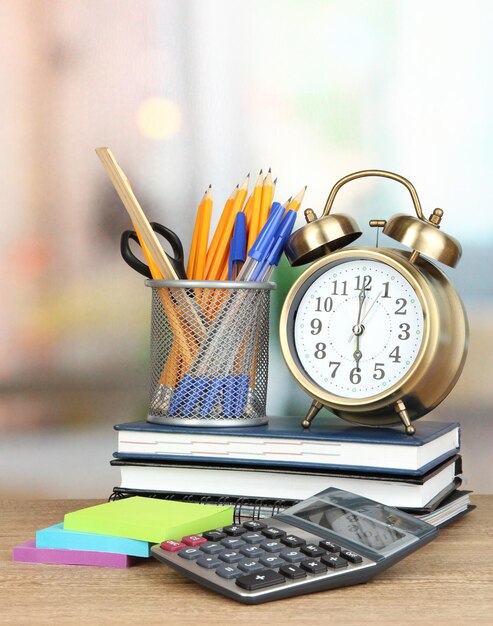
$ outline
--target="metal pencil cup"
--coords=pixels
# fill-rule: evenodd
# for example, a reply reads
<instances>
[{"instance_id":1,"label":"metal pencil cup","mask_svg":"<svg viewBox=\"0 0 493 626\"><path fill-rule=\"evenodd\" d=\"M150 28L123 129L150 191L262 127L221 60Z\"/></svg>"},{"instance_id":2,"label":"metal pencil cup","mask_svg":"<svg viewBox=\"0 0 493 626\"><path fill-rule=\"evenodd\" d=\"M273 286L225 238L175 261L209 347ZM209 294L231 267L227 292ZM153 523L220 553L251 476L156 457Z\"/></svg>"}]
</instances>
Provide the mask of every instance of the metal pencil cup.
<instances>
[{"instance_id":1,"label":"metal pencil cup","mask_svg":"<svg viewBox=\"0 0 493 626\"><path fill-rule=\"evenodd\" d=\"M268 369L270 291L275 287L275 283L234 282L228 281L166 281L149 280L146 284L152 288L151 348L149 422L187 426L213 426L232 427L266 424L266 404Z\"/></svg>"}]
</instances>

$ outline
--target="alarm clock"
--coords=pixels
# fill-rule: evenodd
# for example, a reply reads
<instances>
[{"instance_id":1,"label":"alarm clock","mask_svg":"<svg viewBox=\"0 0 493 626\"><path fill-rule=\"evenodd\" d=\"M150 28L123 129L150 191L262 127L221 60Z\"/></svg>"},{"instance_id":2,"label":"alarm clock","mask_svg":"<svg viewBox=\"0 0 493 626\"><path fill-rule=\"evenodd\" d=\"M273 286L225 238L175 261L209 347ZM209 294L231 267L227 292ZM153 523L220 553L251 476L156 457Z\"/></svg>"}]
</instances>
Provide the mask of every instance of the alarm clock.
<instances>
[{"instance_id":1,"label":"alarm clock","mask_svg":"<svg viewBox=\"0 0 493 626\"><path fill-rule=\"evenodd\" d=\"M291 287L283 306L280 321L280 340L283 356L291 374L313 401L301 425L307 429L321 408L325 407L344 420L366 425L384 425L402 422L407 434L412 435L416 431L411 422L428 413L448 395L460 376L466 357L468 341L467 317L461 299L448 279L432 260L454 268L462 255L459 242L440 230L443 211L436 208L428 219L424 215L414 186L401 175L382 170L367 170L353 173L339 180L331 190L321 217L317 218L312 208L305 211L307 224L292 234L284 250L292 267L312 263ZM352 216L330 213L336 194L345 183L367 176L385 177L403 184L410 193L417 216L398 214L387 220L370 220L369 225L378 229L376 247L346 247L362 234ZM384 233L410 250L378 247L378 231L381 227Z\"/></svg>"}]
</instances>

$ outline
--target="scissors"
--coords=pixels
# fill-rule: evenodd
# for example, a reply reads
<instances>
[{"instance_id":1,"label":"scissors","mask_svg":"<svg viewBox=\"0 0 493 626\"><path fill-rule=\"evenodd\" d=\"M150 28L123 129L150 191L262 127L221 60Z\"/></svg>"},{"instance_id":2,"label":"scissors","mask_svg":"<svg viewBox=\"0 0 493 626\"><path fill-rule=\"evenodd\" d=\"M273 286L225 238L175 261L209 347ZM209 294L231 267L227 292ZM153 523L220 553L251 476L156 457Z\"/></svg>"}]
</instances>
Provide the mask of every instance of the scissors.
<instances>
[{"instance_id":1,"label":"scissors","mask_svg":"<svg viewBox=\"0 0 493 626\"><path fill-rule=\"evenodd\" d=\"M176 233L159 223L151 221L150 225L153 231L163 237L171 246L173 254L172 256L166 253L179 279L187 279L184 263L184 253L182 244L180 239ZM152 279L151 271L147 265L136 257L131 251L130 240L134 241L140 245L136 232L132 230L126 230L121 234L120 248L122 256L127 264L139 273L148 278Z\"/></svg>"}]
</instances>

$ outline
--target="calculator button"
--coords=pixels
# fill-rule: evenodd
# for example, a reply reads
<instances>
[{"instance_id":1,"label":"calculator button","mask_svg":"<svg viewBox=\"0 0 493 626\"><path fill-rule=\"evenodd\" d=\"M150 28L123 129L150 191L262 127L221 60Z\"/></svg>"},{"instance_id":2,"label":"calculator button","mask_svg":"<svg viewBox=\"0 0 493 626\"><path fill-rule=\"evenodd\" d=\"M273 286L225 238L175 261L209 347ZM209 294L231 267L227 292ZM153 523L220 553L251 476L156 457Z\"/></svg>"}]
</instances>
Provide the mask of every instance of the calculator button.
<instances>
[{"instance_id":1,"label":"calculator button","mask_svg":"<svg viewBox=\"0 0 493 626\"><path fill-rule=\"evenodd\" d=\"M267 555L260 557L259 561L263 565L269 568L278 568L285 564L284 560L275 555Z\"/></svg>"},{"instance_id":2,"label":"calculator button","mask_svg":"<svg viewBox=\"0 0 493 626\"><path fill-rule=\"evenodd\" d=\"M279 573L280 573L288 578L295 579L305 578L307 575L306 571L295 565L286 564L279 568Z\"/></svg>"},{"instance_id":3,"label":"calculator button","mask_svg":"<svg viewBox=\"0 0 493 626\"><path fill-rule=\"evenodd\" d=\"M303 554L296 550L286 550L286 549L281 552L279 556L290 563L294 563L299 562L306 559L306 555Z\"/></svg>"},{"instance_id":4,"label":"calculator button","mask_svg":"<svg viewBox=\"0 0 493 626\"><path fill-rule=\"evenodd\" d=\"M259 531L267 527L267 524L264 523L259 521L253 520L252 521L248 521L244 523L243 524L244 528L250 531L255 531L253 532Z\"/></svg>"},{"instance_id":5,"label":"calculator button","mask_svg":"<svg viewBox=\"0 0 493 626\"><path fill-rule=\"evenodd\" d=\"M223 551L224 550L224 546L220 543L212 542L207 542L199 546L199 549L203 552L207 553L208 554L216 554Z\"/></svg>"},{"instance_id":6,"label":"calculator button","mask_svg":"<svg viewBox=\"0 0 493 626\"><path fill-rule=\"evenodd\" d=\"M245 545L245 543L243 540L233 537L227 537L221 540L221 544L226 548L230 550L236 550Z\"/></svg>"},{"instance_id":7,"label":"calculator button","mask_svg":"<svg viewBox=\"0 0 493 626\"><path fill-rule=\"evenodd\" d=\"M183 537L182 540L183 543L189 546L195 547L200 545L206 542L208 540L200 535L188 535L190 536Z\"/></svg>"},{"instance_id":8,"label":"calculator button","mask_svg":"<svg viewBox=\"0 0 493 626\"><path fill-rule=\"evenodd\" d=\"M265 538L262 534L255 532L247 532L241 536L241 539L246 542L250 544L254 544L262 542Z\"/></svg>"},{"instance_id":9,"label":"calculator button","mask_svg":"<svg viewBox=\"0 0 493 626\"><path fill-rule=\"evenodd\" d=\"M160 546L162 550L170 552L176 552L186 547L186 545L180 542L173 540L168 540L161 543Z\"/></svg>"},{"instance_id":10,"label":"calculator button","mask_svg":"<svg viewBox=\"0 0 493 626\"><path fill-rule=\"evenodd\" d=\"M310 557L318 557L326 553L325 552L325 551L317 546L313 544L308 544L306 545L301 547L301 552L302 552Z\"/></svg>"},{"instance_id":11,"label":"calculator button","mask_svg":"<svg viewBox=\"0 0 493 626\"><path fill-rule=\"evenodd\" d=\"M352 551L342 549L340 553L341 557L352 563L361 563L363 560L361 556L357 554Z\"/></svg>"},{"instance_id":12,"label":"calculator button","mask_svg":"<svg viewBox=\"0 0 493 626\"><path fill-rule=\"evenodd\" d=\"M204 555L205 554L196 548L188 547L179 551L178 554L179 556L188 560L193 560L198 558Z\"/></svg>"},{"instance_id":13,"label":"calculator button","mask_svg":"<svg viewBox=\"0 0 493 626\"><path fill-rule=\"evenodd\" d=\"M280 552L283 548L284 550L284 545L278 542L274 541L265 541L260 544L260 548L261 548L268 552Z\"/></svg>"},{"instance_id":14,"label":"calculator button","mask_svg":"<svg viewBox=\"0 0 493 626\"><path fill-rule=\"evenodd\" d=\"M322 563L314 559L306 559L301 562L301 567L308 572L316 574L323 573L327 571L327 566Z\"/></svg>"},{"instance_id":15,"label":"calculator button","mask_svg":"<svg viewBox=\"0 0 493 626\"><path fill-rule=\"evenodd\" d=\"M236 584L241 587L247 590L252 591L280 584L285 582L285 577L273 570L268 569L261 572L245 575L236 579Z\"/></svg>"},{"instance_id":16,"label":"calculator button","mask_svg":"<svg viewBox=\"0 0 493 626\"><path fill-rule=\"evenodd\" d=\"M289 547L298 547L303 545L307 542L306 541L294 535L287 535L281 538L282 543Z\"/></svg>"},{"instance_id":17,"label":"calculator button","mask_svg":"<svg viewBox=\"0 0 493 626\"><path fill-rule=\"evenodd\" d=\"M319 547L323 548L329 552L336 553L336 552L340 552L341 548L340 546L330 541L323 540L319 542Z\"/></svg>"},{"instance_id":18,"label":"calculator button","mask_svg":"<svg viewBox=\"0 0 493 626\"><path fill-rule=\"evenodd\" d=\"M347 567L348 562L342 558L337 554L325 554L321 559L324 564L333 569L337 569Z\"/></svg>"},{"instance_id":19,"label":"calculator button","mask_svg":"<svg viewBox=\"0 0 493 626\"><path fill-rule=\"evenodd\" d=\"M224 527L223 530L227 535L232 536L238 536L246 532L247 529L245 528L241 525L230 525Z\"/></svg>"},{"instance_id":20,"label":"calculator button","mask_svg":"<svg viewBox=\"0 0 493 626\"><path fill-rule=\"evenodd\" d=\"M266 537L270 539L278 539L287 534L283 531L277 528L273 527L268 527L262 530L262 534Z\"/></svg>"},{"instance_id":21,"label":"calculator button","mask_svg":"<svg viewBox=\"0 0 493 626\"><path fill-rule=\"evenodd\" d=\"M235 563L240 561L244 559L244 555L234 551L229 551L225 550L217 555L221 560L227 563Z\"/></svg>"},{"instance_id":22,"label":"calculator button","mask_svg":"<svg viewBox=\"0 0 493 626\"><path fill-rule=\"evenodd\" d=\"M253 560L246 559L238 563L238 568L242 570L244 572L254 572L263 570L265 568L261 564Z\"/></svg>"},{"instance_id":23,"label":"calculator button","mask_svg":"<svg viewBox=\"0 0 493 626\"><path fill-rule=\"evenodd\" d=\"M237 569L237 568L225 565L222 565L216 569L216 574L224 578L228 579L232 579L242 575L244 573Z\"/></svg>"},{"instance_id":24,"label":"calculator button","mask_svg":"<svg viewBox=\"0 0 493 626\"><path fill-rule=\"evenodd\" d=\"M246 545L241 548L240 547L240 552L244 555L251 558L257 558L265 554L264 550L263 550L257 546L247 545Z\"/></svg>"},{"instance_id":25,"label":"calculator button","mask_svg":"<svg viewBox=\"0 0 493 626\"><path fill-rule=\"evenodd\" d=\"M223 529L214 529L216 530L207 531L203 533L202 534L203 537L210 541L216 542L225 537L226 537L226 534L221 530Z\"/></svg>"},{"instance_id":26,"label":"calculator button","mask_svg":"<svg viewBox=\"0 0 493 626\"><path fill-rule=\"evenodd\" d=\"M212 569L217 567L223 564L215 555L210 556L206 555L201 556L196 562L201 567L208 569Z\"/></svg>"}]
</instances>

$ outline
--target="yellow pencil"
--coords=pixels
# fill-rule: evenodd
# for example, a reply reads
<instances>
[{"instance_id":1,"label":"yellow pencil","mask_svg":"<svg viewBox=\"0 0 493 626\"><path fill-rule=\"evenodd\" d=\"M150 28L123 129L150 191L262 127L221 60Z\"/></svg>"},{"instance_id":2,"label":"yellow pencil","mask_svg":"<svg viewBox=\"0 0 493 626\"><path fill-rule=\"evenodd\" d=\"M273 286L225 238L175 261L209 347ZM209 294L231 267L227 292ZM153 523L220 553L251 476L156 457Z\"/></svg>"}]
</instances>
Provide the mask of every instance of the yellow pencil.
<instances>
[{"instance_id":1,"label":"yellow pencil","mask_svg":"<svg viewBox=\"0 0 493 626\"><path fill-rule=\"evenodd\" d=\"M187 276L190 280L193 276L198 242L199 238L200 228L201 206L202 207L205 201L208 189L206 190L199 205L197 210L194 228L188 262L187 267Z\"/></svg>"},{"instance_id":2,"label":"yellow pencil","mask_svg":"<svg viewBox=\"0 0 493 626\"><path fill-rule=\"evenodd\" d=\"M268 173L263 182L259 221L256 236L257 236L267 220L272 203L273 199L273 187L271 170L270 167Z\"/></svg>"},{"instance_id":3,"label":"yellow pencil","mask_svg":"<svg viewBox=\"0 0 493 626\"><path fill-rule=\"evenodd\" d=\"M296 212L297 212L300 207L304 197L307 187L306 185L290 202L287 208Z\"/></svg>"},{"instance_id":4,"label":"yellow pencil","mask_svg":"<svg viewBox=\"0 0 493 626\"><path fill-rule=\"evenodd\" d=\"M249 221L247 215L247 229L248 235L247 246L247 250L250 250L260 230L259 225L261 208L263 179L262 175L262 171L261 169L258 178L256 182L252 196L252 201L251 218Z\"/></svg>"},{"instance_id":5,"label":"yellow pencil","mask_svg":"<svg viewBox=\"0 0 493 626\"><path fill-rule=\"evenodd\" d=\"M230 242L234 227L236 213L242 209L248 191L249 177L248 173L243 183L239 188L235 198L226 222L215 254L206 276L207 280L218 280L223 270L224 264L227 260L229 251Z\"/></svg>"},{"instance_id":6,"label":"yellow pencil","mask_svg":"<svg viewBox=\"0 0 493 626\"><path fill-rule=\"evenodd\" d=\"M212 190L210 186L206 193L205 199L203 203L199 208L199 232L197 246L195 254L195 259L194 270L192 275L193 279L200 280L204 280L205 276L205 270L207 250L213 202L212 195Z\"/></svg>"},{"instance_id":7,"label":"yellow pencil","mask_svg":"<svg viewBox=\"0 0 493 626\"><path fill-rule=\"evenodd\" d=\"M234 201L238 192L239 185L238 184L226 202L220 218L215 230L212 240L206 255L205 278L207 277L222 236L224 229L233 206Z\"/></svg>"}]
</instances>

